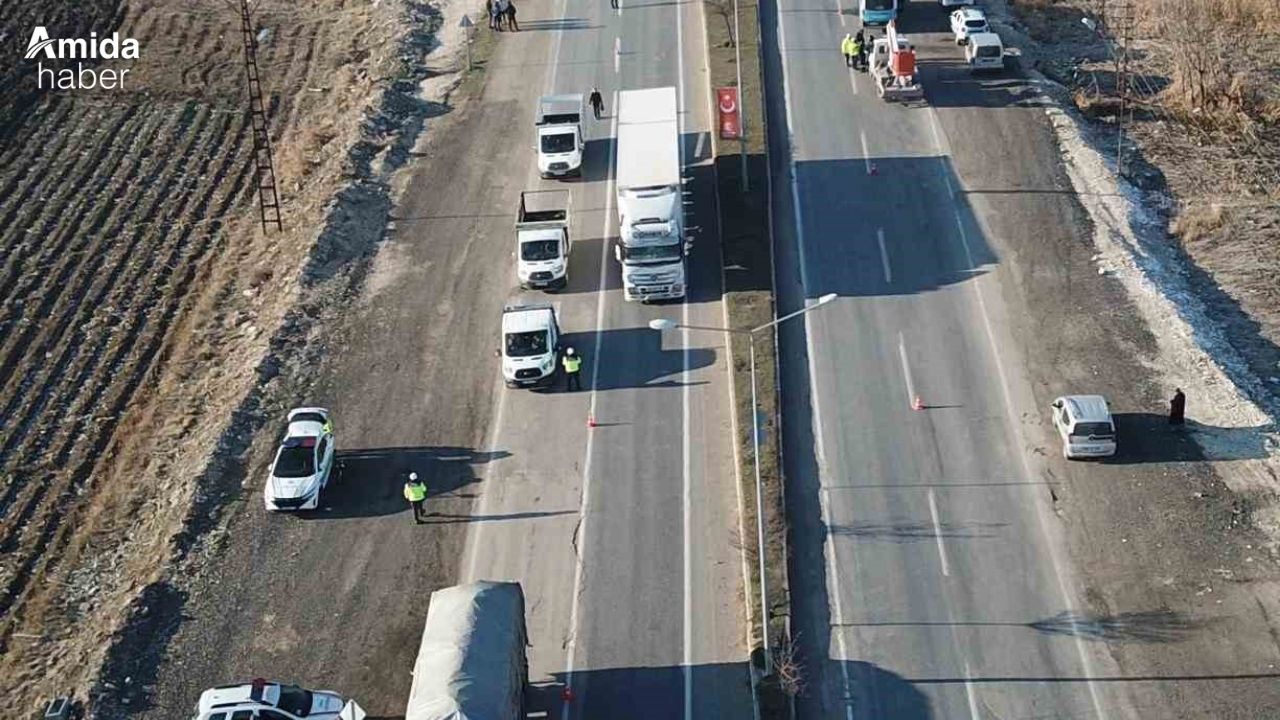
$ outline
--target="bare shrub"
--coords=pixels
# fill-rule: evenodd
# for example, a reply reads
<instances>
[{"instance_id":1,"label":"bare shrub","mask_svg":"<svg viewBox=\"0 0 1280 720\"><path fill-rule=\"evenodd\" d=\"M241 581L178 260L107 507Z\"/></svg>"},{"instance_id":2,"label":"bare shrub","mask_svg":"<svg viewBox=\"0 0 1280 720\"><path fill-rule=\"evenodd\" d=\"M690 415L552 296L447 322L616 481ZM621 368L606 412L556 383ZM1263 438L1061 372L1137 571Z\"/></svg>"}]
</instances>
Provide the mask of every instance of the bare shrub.
<instances>
[{"instance_id":1,"label":"bare shrub","mask_svg":"<svg viewBox=\"0 0 1280 720\"><path fill-rule=\"evenodd\" d=\"M804 688L802 673L803 668L796 656L796 639L785 637L772 649L773 657L773 666L779 685L784 692L791 696L797 696L801 694Z\"/></svg>"},{"instance_id":2,"label":"bare shrub","mask_svg":"<svg viewBox=\"0 0 1280 720\"><path fill-rule=\"evenodd\" d=\"M1170 231L1185 243L1194 243L1208 236L1221 227L1224 219L1223 206L1217 202L1191 205L1181 210L1170 226Z\"/></svg>"}]
</instances>

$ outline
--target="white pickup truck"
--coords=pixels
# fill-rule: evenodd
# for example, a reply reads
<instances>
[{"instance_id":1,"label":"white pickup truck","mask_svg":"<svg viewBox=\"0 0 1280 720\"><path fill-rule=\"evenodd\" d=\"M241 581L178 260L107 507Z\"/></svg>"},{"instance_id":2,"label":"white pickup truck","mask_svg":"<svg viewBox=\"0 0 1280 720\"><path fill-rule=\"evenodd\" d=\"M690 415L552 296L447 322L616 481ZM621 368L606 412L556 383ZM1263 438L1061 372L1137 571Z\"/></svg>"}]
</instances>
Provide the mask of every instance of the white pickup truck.
<instances>
[{"instance_id":1,"label":"white pickup truck","mask_svg":"<svg viewBox=\"0 0 1280 720\"><path fill-rule=\"evenodd\" d=\"M585 143L582 132L581 125L584 103L582 94L546 95L539 99L536 119L537 161L540 174L543 178L581 176Z\"/></svg>"},{"instance_id":2,"label":"white pickup truck","mask_svg":"<svg viewBox=\"0 0 1280 720\"><path fill-rule=\"evenodd\" d=\"M517 278L522 289L559 289L567 286L569 253L571 245L570 230L570 211L571 195L568 190L522 191L515 225L517 262Z\"/></svg>"}]
</instances>

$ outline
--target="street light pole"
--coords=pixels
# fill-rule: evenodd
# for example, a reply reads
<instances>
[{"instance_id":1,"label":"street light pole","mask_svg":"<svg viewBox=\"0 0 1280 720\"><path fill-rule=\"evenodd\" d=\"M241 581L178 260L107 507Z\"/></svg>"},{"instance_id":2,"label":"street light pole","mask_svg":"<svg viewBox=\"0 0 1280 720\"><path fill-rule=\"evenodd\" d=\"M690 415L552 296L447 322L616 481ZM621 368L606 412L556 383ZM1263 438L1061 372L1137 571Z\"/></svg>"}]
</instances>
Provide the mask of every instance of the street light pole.
<instances>
[{"instance_id":1,"label":"street light pole","mask_svg":"<svg viewBox=\"0 0 1280 720\"><path fill-rule=\"evenodd\" d=\"M701 330L736 335L746 335L749 343L751 390L753 464L756 502L756 510L758 569L760 580L760 601L765 671L766 676L772 673L772 656L768 625L769 621L767 579L765 572L764 520L763 513L763 486L760 464L760 436L755 345L757 333L774 327L788 320L811 311L828 303L838 297L834 292L822 296L812 304L751 329L731 328L680 324L668 319L657 319L649 321L649 328L658 331L681 329Z\"/></svg>"}]
</instances>

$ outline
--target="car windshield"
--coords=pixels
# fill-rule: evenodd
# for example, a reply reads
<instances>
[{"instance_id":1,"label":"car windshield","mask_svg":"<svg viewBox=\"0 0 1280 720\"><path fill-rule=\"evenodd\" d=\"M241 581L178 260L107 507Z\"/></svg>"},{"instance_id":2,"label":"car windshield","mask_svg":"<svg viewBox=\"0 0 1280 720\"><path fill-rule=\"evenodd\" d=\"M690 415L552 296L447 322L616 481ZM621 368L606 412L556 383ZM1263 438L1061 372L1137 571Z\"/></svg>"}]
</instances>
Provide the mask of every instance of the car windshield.
<instances>
[{"instance_id":1,"label":"car windshield","mask_svg":"<svg viewBox=\"0 0 1280 720\"><path fill-rule=\"evenodd\" d=\"M540 330L536 331L517 333L508 333L505 338L506 352L507 357L526 357L546 354L548 347L548 339L546 331Z\"/></svg>"},{"instance_id":2,"label":"car windshield","mask_svg":"<svg viewBox=\"0 0 1280 720\"><path fill-rule=\"evenodd\" d=\"M554 154L571 152L574 148L574 136L572 133L544 134L541 139L541 151L545 154Z\"/></svg>"},{"instance_id":3,"label":"car windshield","mask_svg":"<svg viewBox=\"0 0 1280 720\"><path fill-rule=\"evenodd\" d=\"M1103 438L1112 436L1114 432L1110 424L1099 422L1080 422L1075 425L1071 434L1074 437L1087 437L1092 436L1098 438Z\"/></svg>"},{"instance_id":4,"label":"car windshield","mask_svg":"<svg viewBox=\"0 0 1280 720\"><path fill-rule=\"evenodd\" d=\"M623 248L623 256L626 261L634 263L638 262L645 263L668 262L679 260L681 256L679 244Z\"/></svg>"},{"instance_id":5,"label":"car windshield","mask_svg":"<svg viewBox=\"0 0 1280 720\"><path fill-rule=\"evenodd\" d=\"M314 450L312 446L287 445L281 449L275 465L274 476L284 478L298 478L313 475L315 471L314 458Z\"/></svg>"},{"instance_id":6,"label":"car windshield","mask_svg":"<svg viewBox=\"0 0 1280 720\"><path fill-rule=\"evenodd\" d=\"M978 48L975 54L979 57L988 58L997 58L1001 56L1001 49L996 46L983 46Z\"/></svg>"},{"instance_id":7,"label":"car windshield","mask_svg":"<svg viewBox=\"0 0 1280 720\"><path fill-rule=\"evenodd\" d=\"M313 701L311 692L295 686L282 686L278 705L280 709L299 717L308 717L312 708Z\"/></svg>"},{"instance_id":8,"label":"car windshield","mask_svg":"<svg viewBox=\"0 0 1280 720\"><path fill-rule=\"evenodd\" d=\"M559 244L557 240L541 240L526 242L521 244L521 259L525 261L542 261L551 260L557 258L559 254Z\"/></svg>"}]
</instances>

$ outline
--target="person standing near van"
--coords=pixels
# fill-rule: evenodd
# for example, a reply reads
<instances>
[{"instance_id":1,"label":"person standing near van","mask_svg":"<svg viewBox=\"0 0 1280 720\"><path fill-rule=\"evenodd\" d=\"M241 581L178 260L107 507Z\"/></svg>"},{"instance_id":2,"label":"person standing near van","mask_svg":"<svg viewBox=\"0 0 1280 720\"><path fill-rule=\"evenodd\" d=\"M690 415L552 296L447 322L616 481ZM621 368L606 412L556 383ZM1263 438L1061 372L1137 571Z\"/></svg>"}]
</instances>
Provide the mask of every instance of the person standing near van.
<instances>
[{"instance_id":1,"label":"person standing near van","mask_svg":"<svg viewBox=\"0 0 1280 720\"><path fill-rule=\"evenodd\" d=\"M582 359L580 355L576 354L575 349L569 346L562 360L563 367L566 374L566 387L567 391L581 391L580 374Z\"/></svg>"},{"instance_id":2,"label":"person standing near van","mask_svg":"<svg viewBox=\"0 0 1280 720\"><path fill-rule=\"evenodd\" d=\"M1186 398L1183 392L1180 388L1176 388L1174 395L1170 401L1170 407L1168 423L1172 426L1182 426L1185 421L1185 412Z\"/></svg>"}]
</instances>

